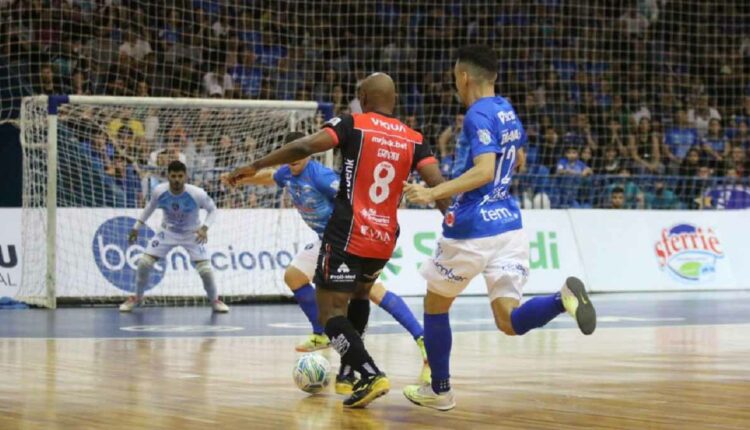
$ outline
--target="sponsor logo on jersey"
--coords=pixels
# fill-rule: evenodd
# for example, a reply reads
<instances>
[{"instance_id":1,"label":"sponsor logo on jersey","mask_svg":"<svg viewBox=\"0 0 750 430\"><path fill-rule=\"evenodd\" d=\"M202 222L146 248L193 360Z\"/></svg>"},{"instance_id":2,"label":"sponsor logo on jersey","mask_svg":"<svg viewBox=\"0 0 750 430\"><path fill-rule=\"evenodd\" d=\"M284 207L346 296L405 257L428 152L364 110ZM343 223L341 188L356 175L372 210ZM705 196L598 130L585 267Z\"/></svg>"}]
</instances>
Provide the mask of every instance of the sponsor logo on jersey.
<instances>
[{"instance_id":1,"label":"sponsor logo on jersey","mask_svg":"<svg viewBox=\"0 0 750 430\"><path fill-rule=\"evenodd\" d=\"M492 137L490 131L486 129L479 129L477 133L477 136L479 140L483 145L487 145L491 143L492 141Z\"/></svg>"},{"instance_id":2,"label":"sponsor logo on jersey","mask_svg":"<svg viewBox=\"0 0 750 430\"><path fill-rule=\"evenodd\" d=\"M339 117L334 117L325 123L328 124L334 127L342 121L343 120Z\"/></svg>"},{"instance_id":3,"label":"sponsor logo on jersey","mask_svg":"<svg viewBox=\"0 0 750 430\"><path fill-rule=\"evenodd\" d=\"M353 159L348 159L348 158L344 160L344 169L346 185L347 197L350 201L351 199L352 187L353 173L355 162Z\"/></svg>"},{"instance_id":4,"label":"sponsor logo on jersey","mask_svg":"<svg viewBox=\"0 0 750 430\"><path fill-rule=\"evenodd\" d=\"M395 149L407 149L409 145L405 142L402 142L389 139L385 137L379 136L373 136L371 140L375 143L386 146L391 147Z\"/></svg>"},{"instance_id":5,"label":"sponsor logo on jersey","mask_svg":"<svg viewBox=\"0 0 750 430\"><path fill-rule=\"evenodd\" d=\"M365 237L372 241L376 241L388 243L392 243L392 239L390 233L374 229L366 225L362 225L360 228L360 234Z\"/></svg>"},{"instance_id":6,"label":"sponsor logo on jersey","mask_svg":"<svg viewBox=\"0 0 750 430\"><path fill-rule=\"evenodd\" d=\"M442 264L436 258L432 260L433 264L441 276L447 281L455 283L459 283L467 281L467 277L462 276L455 273L452 268L447 267Z\"/></svg>"},{"instance_id":7,"label":"sponsor logo on jersey","mask_svg":"<svg viewBox=\"0 0 750 430\"><path fill-rule=\"evenodd\" d=\"M406 131L406 127L402 124L398 123L392 123L378 119L380 118L370 117L372 124L378 127L397 132L402 132Z\"/></svg>"},{"instance_id":8,"label":"sponsor logo on jersey","mask_svg":"<svg viewBox=\"0 0 750 430\"><path fill-rule=\"evenodd\" d=\"M377 214L376 210L371 208L369 209L363 208L360 213L364 219L374 224L388 227L390 224L390 220L391 220L390 216Z\"/></svg>"},{"instance_id":9,"label":"sponsor logo on jersey","mask_svg":"<svg viewBox=\"0 0 750 430\"><path fill-rule=\"evenodd\" d=\"M521 134L520 130L516 129L515 130L505 131L502 134L502 139L501 144L503 145L520 140L521 138Z\"/></svg>"},{"instance_id":10,"label":"sponsor logo on jersey","mask_svg":"<svg viewBox=\"0 0 750 430\"><path fill-rule=\"evenodd\" d=\"M512 111L499 111L497 115L500 121L504 124L507 122L512 121L516 121L516 116L514 112Z\"/></svg>"},{"instance_id":11,"label":"sponsor logo on jersey","mask_svg":"<svg viewBox=\"0 0 750 430\"><path fill-rule=\"evenodd\" d=\"M351 282L356 280L356 275L351 273L351 270L345 262L342 262L337 269L335 274L329 275L329 280L336 282Z\"/></svg>"},{"instance_id":12,"label":"sponsor logo on jersey","mask_svg":"<svg viewBox=\"0 0 750 430\"><path fill-rule=\"evenodd\" d=\"M502 207L498 208L492 209L487 209L481 208L480 213L484 222L490 222L500 220L511 219L515 219L514 215L509 209Z\"/></svg>"},{"instance_id":13,"label":"sponsor logo on jersey","mask_svg":"<svg viewBox=\"0 0 750 430\"><path fill-rule=\"evenodd\" d=\"M690 283L696 283L712 279L716 273L717 260L724 257L719 240L713 229L698 227L692 224L683 223L675 225L669 228L662 229L661 236L655 246L655 251L660 269L666 270L678 280Z\"/></svg>"},{"instance_id":14,"label":"sponsor logo on jersey","mask_svg":"<svg viewBox=\"0 0 750 430\"><path fill-rule=\"evenodd\" d=\"M447 226L452 228L455 222L455 216L454 212L450 211L446 213L444 221Z\"/></svg>"}]
</instances>

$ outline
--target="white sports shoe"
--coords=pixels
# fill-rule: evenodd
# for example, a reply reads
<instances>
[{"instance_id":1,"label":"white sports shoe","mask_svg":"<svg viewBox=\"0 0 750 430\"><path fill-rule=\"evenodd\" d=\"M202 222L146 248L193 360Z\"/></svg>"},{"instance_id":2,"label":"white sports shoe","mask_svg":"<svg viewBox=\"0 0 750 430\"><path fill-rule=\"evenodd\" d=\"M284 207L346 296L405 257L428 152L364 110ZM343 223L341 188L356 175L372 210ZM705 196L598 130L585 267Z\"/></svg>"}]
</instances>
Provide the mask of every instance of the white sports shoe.
<instances>
[{"instance_id":1,"label":"white sports shoe","mask_svg":"<svg viewBox=\"0 0 750 430\"><path fill-rule=\"evenodd\" d=\"M142 303L142 299L140 300L137 299L136 296L130 296L126 301L119 306L119 311L122 312L130 312L136 307L140 306Z\"/></svg>"},{"instance_id":2,"label":"white sports shoe","mask_svg":"<svg viewBox=\"0 0 750 430\"><path fill-rule=\"evenodd\" d=\"M455 399L452 390L437 395L432 389L431 384L426 383L421 385L408 385L403 389L403 393L408 400L417 405L431 408L442 411L446 411L452 409L456 406Z\"/></svg>"},{"instance_id":3,"label":"white sports shoe","mask_svg":"<svg viewBox=\"0 0 750 430\"><path fill-rule=\"evenodd\" d=\"M225 313L229 312L229 307L224 303L221 300L217 299L212 304L212 308L214 312L221 313Z\"/></svg>"}]
</instances>

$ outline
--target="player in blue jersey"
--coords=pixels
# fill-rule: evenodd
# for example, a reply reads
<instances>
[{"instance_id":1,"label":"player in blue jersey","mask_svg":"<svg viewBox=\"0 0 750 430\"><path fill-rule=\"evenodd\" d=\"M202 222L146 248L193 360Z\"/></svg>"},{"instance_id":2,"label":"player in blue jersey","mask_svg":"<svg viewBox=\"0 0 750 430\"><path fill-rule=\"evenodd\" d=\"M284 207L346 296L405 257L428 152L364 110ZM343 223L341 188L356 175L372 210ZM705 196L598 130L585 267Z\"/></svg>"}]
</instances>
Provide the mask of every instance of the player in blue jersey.
<instances>
[{"instance_id":1,"label":"player in blue jersey","mask_svg":"<svg viewBox=\"0 0 750 430\"><path fill-rule=\"evenodd\" d=\"M286 189L303 220L318 236L318 240L305 246L294 258L285 271L284 280L293 293L298 303L312 326L312 334L304 341L296 346L297 352L309 352L329 347L329 341L318 319L318 312L314 290L311 283L316 267L321 244L321 239L333 210L335 197L339 189L339 175L318 162L307 157L276 169L264 169L251 178L241 178L230 185L255 185L276 186ZM370 291L369 299L390 314L412 335L419 347L425 362L420 379L429 381L429 368L426 364L426 356L423 339L423 328L401 297L389 291L380 283L375 283ZM336 390L338 394L350 394L352 383L351 373L342 368L342 374L337 377ZM285 137L285 144L306 136L300 132L290 132ZM365 311L369 314L369 305Z\"/></svg>"},{"instance_id":2,"label":"player in blue jersey","mask_svg":"<svg viewBox=\"0 0 750 430\"><path fill-rule=\"evenodd\" d=\"M120 305L120 311L129 312L142 303L145 289L148 282L150 272L158 258L164 258L171 249L177 246L183 247L188 253L201 278L209 300L215 312L228 312L229 308L219 299L207 251L205 245L208 239L208 230L215 219L217 211L215 203L203 189L186 183L187 178L186 165L179 161L172 161L167 168L168 183L163 183L155 187L148 205L144 209L129 234L130 244L137 240L139 230L146 222L156 209L162 209L164 213L161 228L150 241L147 248L139 259L136 278L136 294ZM200 208L207 210L207 216L201 224L199 213Z\"/></svg>"},{"instance_id":3,"label":"player in blue jersey","mask_svg":"<svg viewBox=\"0 0 750 430\"><path fill-rule=\"evenodd\" d=\"M448 313L452 303L474 277L482 274L485 279L496 326L507 335L522 335L534 328L540 327L565 311L573 314L583 334L591 334L595 329L596 315L581 280L569 277L558 294L533 298L520 305L522 290L529 273L529 242L523 230L519 207L509 192L513 170L528 136L510 103L503 98L495 95L494 87L497 76L497 59L491 48L477 45L460 48L454 70L455 84L461 101L467 108L462 131L457 143L452 180L428 189L416 184L406 184L406 198L417 204L426 204L439 199L454 197L454 201L444 218L443 235L431 260L421 266L421 273L428 283L424 306L425 344L432 375L431 384L405 386L404 394L412 403L440 410L448 410L456 406L449 380L449 360L451 348L451 331Z\"/></svg>"}]
</instances>

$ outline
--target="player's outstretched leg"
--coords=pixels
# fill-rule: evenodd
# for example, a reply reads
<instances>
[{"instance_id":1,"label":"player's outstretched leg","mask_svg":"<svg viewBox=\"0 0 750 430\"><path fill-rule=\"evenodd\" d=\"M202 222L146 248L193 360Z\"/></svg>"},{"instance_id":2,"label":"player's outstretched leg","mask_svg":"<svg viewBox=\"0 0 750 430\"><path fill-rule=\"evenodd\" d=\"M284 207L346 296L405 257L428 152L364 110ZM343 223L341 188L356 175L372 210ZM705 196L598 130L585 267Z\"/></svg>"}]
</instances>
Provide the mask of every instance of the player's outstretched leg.
<instances>
[{"instance_id":1,"label":"player's outstretched leg","mask_svg":"<svg viewBox=\"0 0 750 430\"><path fill-rule=\"evenodd\" d=\"M536 296L519 306L518 300L510 298L498 298L492 301L492 307L498 329L509 335L523 335L533 329L541 327L565 311L575 318L579 327L583 334L590 335L596 328L596 312L586 292L583 284L578 278L568 277L560 292L552 295Z\"/></svg>"},{"instance_id":2,"label":"player's outstretched leg","mask_svg":"<svg viewBox=\"0 0 750 430\"><path fill-rule=\"evenodd\" d=\"M224 313L229 312L229 307L219 299L210 263L207 260L195 261L195 266L200 276L208 298L214 312Z\"/></svg>"},{"instance_id":3,"label":"player's outstretched leg","mask_svg":"<svg viewBox=\"0 0 750 430\"><path fill-rule=\"evenodd\" d=\"M388 291L382 283L375 283L371 289L369 296L370 300L387 312L403 327L407 330L414 339L420 351L423 361L423 366L419 379L423 382L430 382L431 373L427 358L424 342L424 329L401 297L393 292Z\"/></svg>"},{"instance_id":4,"label":"player's outstretched leg","mask_svg":"<svg viewBox=\"0 0 750 430\"><path fill-rule=\"evenodd\" d=\"M331 345L341 356L342 363L347 364L360 373L361 379L354 385L352 395L343 401L344 407L351 408L363 408L377 398L387 393L390 388L390 383L385 374L380 371L367 351L359 334L347 316L348 304L351 293L334 291L318 288L316 292L321 320L325 322L325 331L331 341Z\"/></svg>"},{"instance_id":5,"label":"player's outstretched leg","mask_svg":"<svg viewBox=\"0 0 750 430\"><path fill-rule=\"evenodd\" d=\"M450 376L449 372L452 343L452 333L450 325L449 311L454 298L444 297L432 292L429 287L425 298L424 331L424 340L429 364L432 370L432 378L430 383L423 383L419 385L408 385L403 389L403 393L407 399L418 405L444 411L455 407L455 400L450 384Z\"/></svg>"},{"instance_id":6,"label":"player's outstretched leg","mask_svg":"<svg viewBox=\"0 0 750 430\"><path fill-rule=\"evenodd\" d=\"M156 257L143 253L139 259L136 275L136 292L134 296L130 296L125 302L120 305L119 310L122 312L130 312L142 303L145 289L149 279L149 275L157 259Z\"/></svg>"},{"instance_id":7,"label":"player's outstretched leg","mask_svg":"<svg viewBox=\"0 0 750 430\"><path fill-rule=\"evenodd\" d=\"M315 297L315 290L310 283L310 278L294 266L290 264L287 268L284 275L285 282L292 292L298 304L310 323L312 328L312 334L306 339L295 347L295 350L299 352L310 352L326 348L330 346L329 338L324 334L324 330L319 321L317 304Z\"/></svg>"}]
</instances>

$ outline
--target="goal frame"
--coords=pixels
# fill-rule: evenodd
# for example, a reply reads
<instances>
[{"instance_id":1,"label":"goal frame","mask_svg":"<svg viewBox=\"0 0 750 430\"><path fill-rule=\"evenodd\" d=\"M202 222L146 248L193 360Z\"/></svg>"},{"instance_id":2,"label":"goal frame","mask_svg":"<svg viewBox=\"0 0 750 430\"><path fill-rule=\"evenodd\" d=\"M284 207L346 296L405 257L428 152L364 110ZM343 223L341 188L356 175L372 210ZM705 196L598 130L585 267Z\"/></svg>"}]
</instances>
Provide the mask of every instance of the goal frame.
<instances>
[{"instance_id":1,"label":"goal frame","mask_svg":"<svg viewBox=\"0 0 750 430\"><path fill-rule=\"evenodd\" d=\"M289 120L289 131L295 131L297 122L295 111L320 111L325 121L333 117L333 104L310 101L245 100L210 98L131 97L123 96L39 95L23 98L22 106L30 102L47 104L47 147L46 209L47 225L45 242L46 248L45 286L46 298L42 306L52 309L57 308L57 281L56 277L57 261L57 199L58 141L57 131L58 125L58 114L60 107L69 104L73 105L170 107L241 108L274 109L292 111ZM38 144L25 141L25 134L23 130L27 123L26 110L22 107L20 122L22 147ZM327 165L331 165L333 161L333 152L327 151L325 160Z\"/></svg>"}]
</instances>

